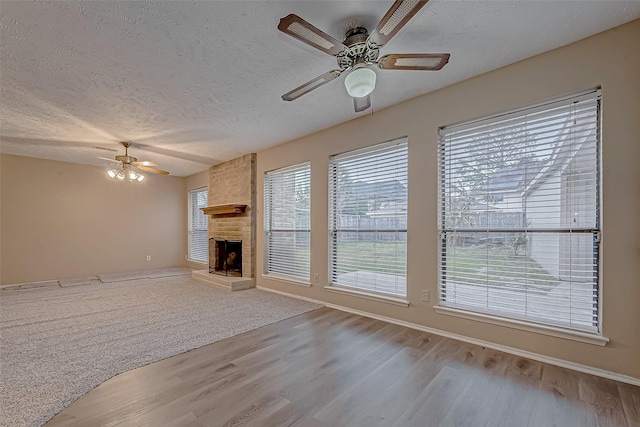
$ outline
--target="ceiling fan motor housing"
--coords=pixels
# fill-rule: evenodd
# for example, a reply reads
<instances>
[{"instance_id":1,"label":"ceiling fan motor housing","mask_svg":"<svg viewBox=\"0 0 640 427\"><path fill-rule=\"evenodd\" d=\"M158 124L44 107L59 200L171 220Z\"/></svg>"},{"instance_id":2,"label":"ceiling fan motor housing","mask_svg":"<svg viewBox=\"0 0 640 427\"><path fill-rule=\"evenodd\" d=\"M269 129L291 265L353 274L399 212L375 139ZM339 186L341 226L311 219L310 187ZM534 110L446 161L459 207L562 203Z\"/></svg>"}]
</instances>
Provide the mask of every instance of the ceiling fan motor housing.
<instances>
[{"instance_id":1,"label":"ceiling fan motor housing","mask_svg":"<svg viewBox=\"0 0 640 427\"><path fill-rule=\"evenodd\" d=\"M353 67L358 64L368 65L376 62L379 55L379 49L375 44L368 42L369 35L366 29L362 27L357 27L350 30L345 34L344 43L346 47L341 53L337 55L337 62L339 67L343 71Z\"/></svg>"},{"instance_id":2,"label":"ceiling fan motor housing","mask_svg":"<svg viewBox=\"0 0 640 427\"><path fill-rule=\"evenodd\" d=\"M133 157L134 156L123 155L119 155L114 158L119 161L120 161L124 164L132 164L132 163L137 161L137 158Z\"/></svg>"}]
</instances>

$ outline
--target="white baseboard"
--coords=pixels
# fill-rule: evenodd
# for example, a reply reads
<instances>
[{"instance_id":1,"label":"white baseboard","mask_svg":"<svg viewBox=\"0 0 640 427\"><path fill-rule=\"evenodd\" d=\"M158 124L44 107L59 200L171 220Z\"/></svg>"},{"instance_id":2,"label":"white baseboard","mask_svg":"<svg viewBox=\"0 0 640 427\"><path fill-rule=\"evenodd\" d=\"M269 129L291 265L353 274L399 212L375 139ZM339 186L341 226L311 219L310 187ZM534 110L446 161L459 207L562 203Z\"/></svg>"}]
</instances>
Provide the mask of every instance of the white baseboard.
<instances>
[{"instance_id":1,"label":"white baseboard","mask_svg":"<svg viewBox=\"0 0 640 427\"><path fill-rule=\"evenodd\" d=\"M266 291L275 293L310 302L324 305L327 307L402 326L441 336L485 347L538 361L613 380L637 386L640 386L640 379L633 377L585 365L528 351L493 343L488 341L473 338L397 319L326 302L259 286L256 288Z\"/></svg>"},{"instance_id":2,"label":"white baseboard","mask_svg":"<svg viewBox=\"0 0 640 427\"><path fill-rule=\"evenodd\" d=\"M268 288L258 285L257 284L256 288L261 290L278 294L298 299L317 304L322 305L329 306L326 302L310 298L289 293ZM333 308L335 307L330 307Z\"/></svg>"}]
</instances>

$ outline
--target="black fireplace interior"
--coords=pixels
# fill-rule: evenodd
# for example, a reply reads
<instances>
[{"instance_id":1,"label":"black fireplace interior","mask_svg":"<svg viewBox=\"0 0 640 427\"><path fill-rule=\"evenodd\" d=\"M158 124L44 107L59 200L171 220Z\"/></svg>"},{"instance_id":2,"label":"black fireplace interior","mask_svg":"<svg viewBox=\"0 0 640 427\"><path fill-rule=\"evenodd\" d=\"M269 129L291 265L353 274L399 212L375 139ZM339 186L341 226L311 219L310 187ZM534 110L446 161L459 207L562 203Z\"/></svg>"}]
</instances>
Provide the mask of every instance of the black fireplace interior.
<instances>
[{"instance_id":1,"label":"black fireplace interior","mask_svg":"<svg viewBox=\"0 0 640 427\"><path fill-rule=\"evenodd\" d=\"M211 238L209 241L209 272L226 276L242 277L242 240L230 240L218 238Z\"/></svg>"}]
</instances>

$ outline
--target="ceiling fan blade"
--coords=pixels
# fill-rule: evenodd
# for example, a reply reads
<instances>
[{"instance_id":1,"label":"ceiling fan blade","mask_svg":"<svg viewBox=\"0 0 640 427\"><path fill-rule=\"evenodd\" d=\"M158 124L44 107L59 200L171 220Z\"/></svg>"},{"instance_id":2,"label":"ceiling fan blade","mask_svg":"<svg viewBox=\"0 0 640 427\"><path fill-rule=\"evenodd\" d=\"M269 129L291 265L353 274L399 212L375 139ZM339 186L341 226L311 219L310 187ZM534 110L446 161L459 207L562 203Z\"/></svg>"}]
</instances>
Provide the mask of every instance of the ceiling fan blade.
<instances>
[{"instance_id":1,"label":"ceiling fan blade","mask_svg":"<svg viewBox=\"0 0 640 427\"><path fill-rule=\"evenodd\" d=\"M138 166L160 166L160 164L152 161L137 161L132 163L135 165Z\"/></svg>"},{"instance_id":2,"label":"ceiling fan blade","mask_svg":"<svg viewBox=\"0 0 640 427\"><path fill-rule=\"evenodd\" d=\"M384 69L413 70L431 70L436 71L442 69L448 62L451 55L447 53L441 54L391 54L382 56L378 61L379 68Z\"/></svg>"},{"instance_id":3,"label":"ceiling fan blade","mask_svg":"<svg viewBox=\"0 0 640 427\"><path fill-rule=\"evenodd\" d=\"M112 162L121 164L121 161L110 158L100 157L96 157L99 159L100 159Z\"/></svg>"},{"instance_id":4,"label":"ceiling fan blade","mask_svg":"<svg viewBox=\"0 0 640 427\"><path fill-rule=\"evenodd\" d=\"M354 108L355 112L359 112L364 111L371 107L371 100L370 95L367 95L367 96L359 98L355 97L353 97L354 104Z\"/></svg>"},{"instance_id":5,"label":"ceiling fan blade","mask_svg":"<svg viewBox=\"0 0 640 427\"><path fill-rule=\"evenodd\" d=\"M292 101L313 90L331 81L336 78L341 74L342 70L331 70L307 82L287 93L282 95L282 99L286 101Z\"/></svg>"},{"instance_id":6,"label":"ceiling fan blade","mask_svg":"<svg viewBox=\"0 0 640 427\"><path fill-rule=\"evenodd\" d=\"M341 42L332 37L298 16L294 14L290 14L280 20L278 27L280 31L326 53L334 56L340 53L345 47Z\"/></svg>"},{"instance_id":7,"label":"ceiling fan blade","mask_svg":"<svg viewBox=\"0 0 640 427\"><path fill-rule=\"evenodd\" d=\"M396 0L378 24L375 29L370 35L369 40L375 43L379 47L385 45L400 29L404 27L411 18L426 4L428 0Z\"/></svg>"},{"instance_id":8,"label":"ceiling fan blade","mask_svg":"<svg viewBox=\"0 0 640 427\"><path fill-rule=\"evenodd\" d=\"M171 174L167 171L162 170L158 169L155 169L151 167L143 166L138 166L139 169L149 172L162 175L167 175Z\"/></svg>"}]
</instances>

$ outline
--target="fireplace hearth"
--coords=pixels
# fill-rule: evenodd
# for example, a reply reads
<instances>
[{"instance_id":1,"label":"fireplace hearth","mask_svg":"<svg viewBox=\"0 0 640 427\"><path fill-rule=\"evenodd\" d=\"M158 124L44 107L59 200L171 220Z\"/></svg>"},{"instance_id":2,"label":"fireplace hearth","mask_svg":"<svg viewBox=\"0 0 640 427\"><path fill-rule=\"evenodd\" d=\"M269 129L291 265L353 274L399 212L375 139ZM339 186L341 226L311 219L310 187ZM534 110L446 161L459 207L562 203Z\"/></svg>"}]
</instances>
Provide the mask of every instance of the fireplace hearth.
<instances>
[{"instance_id":1,"label":"fireplace hearth","mask_svg":"<svg viewBox=\"0 0 640 427\"><path fill-rule=\"evenodd\" d=\"M209 239L209 273L211 273L225 276L242 277L242 240L231 240L213 237Z\"/></svg>"}]
</instances>

